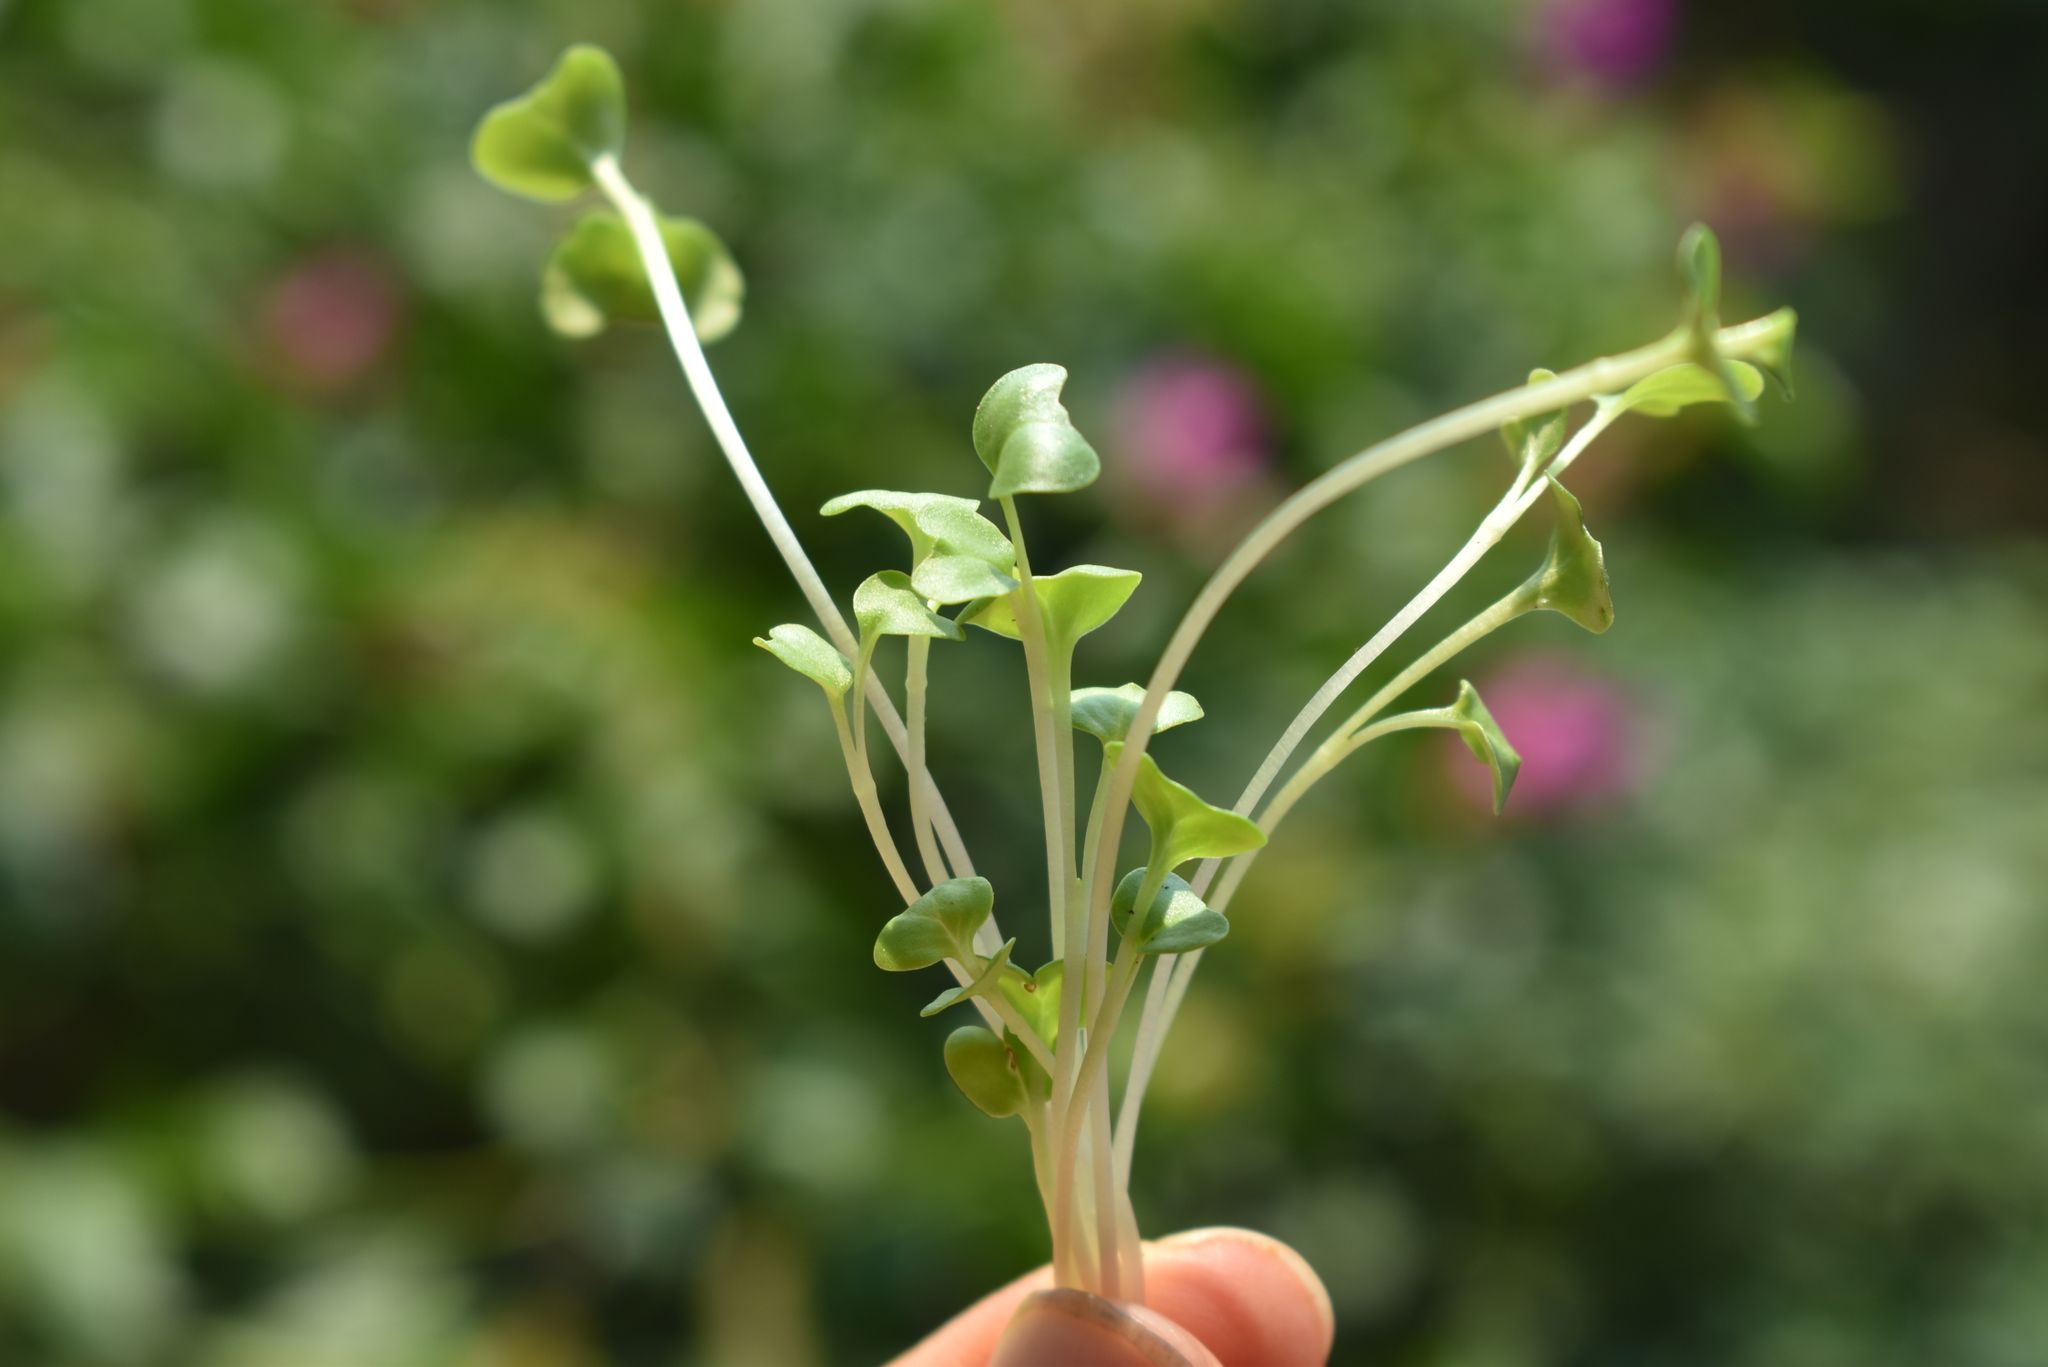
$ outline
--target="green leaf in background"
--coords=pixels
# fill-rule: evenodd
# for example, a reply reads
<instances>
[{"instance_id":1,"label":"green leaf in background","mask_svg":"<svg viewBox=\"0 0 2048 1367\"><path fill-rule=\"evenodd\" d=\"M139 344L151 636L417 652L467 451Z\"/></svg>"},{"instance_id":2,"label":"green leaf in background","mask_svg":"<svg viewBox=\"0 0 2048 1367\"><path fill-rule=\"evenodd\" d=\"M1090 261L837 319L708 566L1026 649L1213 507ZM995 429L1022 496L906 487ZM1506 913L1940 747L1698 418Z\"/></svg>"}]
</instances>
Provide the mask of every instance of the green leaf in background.
<instances>
[{"instance_id":1,"label":"green leaf in background","mask_svg":"<svg viewBox=\"0 0 2048 1367\"><path fill-rule=\"evenodd\" d=\"M851 671L846 661L832 645L811 628L796 624L785 624L773 628L766 638L755 637L753 643L772 654L790 668L819 684L832 698L842 697L851 686Z\"/></svg>"},{"instance_id":2,"label":"green leaf in background","mask_svg":"<svg viewBox=\"0 0 2048 1367\"><path fill-rule=\"evenodd\" d=\"M1140 757L1140 766L1131 798L1147 825L1152 838L1153 860L1170 871L1190 859L1227 857L1265 845L1265 834L1246 816L1211 805L1188 788L1166 777L1148 753ZM1113 765L1119 761L1124 742L1105 745L1105 763Z\"/></svg>"},{"instance_id":3,"label":"green leaf in background","mask_svg":"<svg viewBox=\"0 0 2048 1367\"><path fill-rule=\"evenodd\" d=\"M1733 370L1731 361L1720 353L1717 338L1720 321L1722 265L1720 244L1715 234L1703 223L1692 224L1682 236L1678 250L1678 266L1687 291L1687 322L1694 339L1695 361L1720 378L1727 398L1744 424L1756 422L1755 401L1743 395L1743 383Z\"/></svg>"},{"instance_id":4,"label":"green leaf in background","mask_svg":"<svg viewBox=\"0 0 2048 1367\"><path fill-rule=\"evenodd\" d=\"M1568 427L1568 413L1563 409L1551 413L1511 420L1501 426L1501 436L1511 457L1522 467L1533 470L1548 462L1562 446ZM1554 371L1538 367L1529 374L1528 384L1532 386L1557 378Z\"/></svg>"},{"instance_id":5,"label":"green leaf in background","mask_svg":"<svg viewBox=\"0 0 2048 1367\"><path fill-rule=\"evenodd\" d=\"M870 644L880 636L919 636L959 640L964 633L955 622L934 612L913 587L909 577L899 571L883 571L872 575L856 589L853 601L855 615L863 642Z\"/></svg>"},{"instance_id":6,"label":"green leaf in background","mask_svg":"<svg viewBox=\"0 0 2048 1367\"><path fill-rule=\"evenodd\" d=\"M1055 958L1027 977L1021 970L1004 974L999 983L1000 990L1048 1047L1056 1047L1059 1027L1059 1012L1063 982L1064 962Z\"/></svg>"},{"instance_id":7,"label":"green leaf in background","mask_svg":"<svg viewBox=\"0 0 2048 1367\"><path fill-rule=\"evenodd\" d=\"M957 984L943 992L919 1011L922 1017L934 1016L972 997L985 995L996 990L1007 968L1016 943L1014 936L999 948L995 955L978 961L970 959L963 962L975 964L974 975L967 984Z\"/></svg>"},{"instance_id":8,"label":"green leaf in background","mask_svg":"<svg viewBox=\"0 0 2048 1367\"><path fill-rule=\"evenodd\" d=\"M1683 362L1659 371L1635 383L1613 401L1620 412L1633 412L1650 417L1670 417L1686 407L1704 403L1724 403L1733 401L1720 375L1693 362ZM1739 361L1728 361L1726 370L1736 384L1741 398L1753 400L1761 394L1764 382L1762 373L1755 367Z\"/></svg>"},{"instance_id":9,"label":"green leaf in background","mask_svg":"<svg viewBox=\"0 0 2048 1367\"><path fill-rule=\"evenodd\" d=\"M623 145L625 122L624 83L616 63L605 50L588 44L569 47L546 77L530 90L487 111L472 139L471 158L478 172L498 187L534 199L556 202L573 198L592 185L591 166L600 156L617 156Z\"/></svg>"},{"instance_id":10,"label":"green leaf in background","mask_svg":"<svg viewBox=\"0 0 2048 1367\"><path fill-rule=\"evenodd\" d=\"M543 273L540 309L555 332L574 338L592 337L612 322L653 322L660 317L656 301L629 228L620 216L609 210L595 210L583 217L560 242ZM739 320L744 289L742 275L719 237L696 220L657 216L664 244L699 340L711 344L731 332Z\"/></svg>"},{"instance_id":11,"label":"green leaf in background","mask_svg":"<svg viewBox=\"0 0 2048 1367\"><path fill-rule=\"evenodd\" d=\"M888 972L913 971L931 966L952 957L963 963L975 962L972 949L973 934L992 912L993 887L985 878L955 878L938 884L884 925L872 949L875 964Z\"/></svg>"},{"instance_id":12,"label":"green leaf in background","mask_svg":"<svg viewBox=\"0 0 2048 1367\"><path fill-rule=\"evenodd\" d=\"M1447 711L1462 739L1475 756L1490 767L1494 779L1495 815L1501 814L1522 761L1469 681L1461 681L1457 700Z\"/></svg>"},{"instance_id":13,"label":"green leaf in background","mask_svg":"<svg viewBox=\"0 0 2048 1367\"><path fill-rule=\"evenodd\" d=\"M1012 1049L984 1026L964 1026L949 1035L943 1048L947 1071L956 1085L977 1108L992 1117L1002 1118L1017 1114L1025 1105L1028 1097Z\"/></svg>"},{"instance_id":14,"label":"green leaf in background","mask_svg":"<svg viewBox=\"0 0 2048 1367\"><path fill-rule=\"evenodd\" d=\"M1143 577L1137 572L1096 565L1076 565L1053 575L1036 577L1032 580L1050 649L1069 650L1078 639L1107 623L1131 596ZM1013 597L1002 597L971 605L960 617L960 621L1016 640L1018 636Z\"/></svg>"},{"instance_id":15,"label":"green leaf in background","mask_svg":"<svg viewBox=\"0 0 2048 1367\"><path fill-rule=\"evenodd\" d=\"M989 389L977 407L972 429L974 448L993 475L988 497L1000 499L1022 493L1069 493L1094 483L1101 468L1096 452L1075 428L1059 397L1068 374L1062 366L1041 363L1022 367L1005 374Z\"/></svg>"},{"instance_id":16,"label":"green leaf in background","mask_svg":"<svg viewBox=\"0 0 2048 1367\"><path fill-rule=\"evenodd\" d=\"M1201 948L1225 938L1230 924L1224 916L1209 907L1180 876L1168 873L1144 917L1134 917L1135 903L1143 888L1147 869L1141 866L1127 873L1114 892L1111 908L1112 922L1121 937L1130 938L1135 934L1138 947L1146 954L1175 954Z\"/></svg>"},{"instance_id":17,"label":"green leaf in background","mask_svg":"<svg viewBox=\"0 0 2048 1367\"><path fill-rule=\"evenodd\" d=\"M1612 626L1614 612L1602 545L1586 531L1580 502L1553 477L1549 482L1559 514L1544 564L1521 586L1529 607L1561 613L1596 635Z\"/></svg>"},{"instance_id":18,"label":"green leaf in background","mask_svg":"<svg viewBox=\"0 0 2048 1367\"><path fill-rule=\"evenodd\" d=\"M1135 682L1114 688L1093 687L1074 690L1071 695L1071 717L1074 728L1094 736L1105 745L1125 740L1142 704L1146 689ZM1153 734L1203 718L1203 709L1193 695L1178 690L1167 693L1152 728Z\"/></svg>"}]
</instances>

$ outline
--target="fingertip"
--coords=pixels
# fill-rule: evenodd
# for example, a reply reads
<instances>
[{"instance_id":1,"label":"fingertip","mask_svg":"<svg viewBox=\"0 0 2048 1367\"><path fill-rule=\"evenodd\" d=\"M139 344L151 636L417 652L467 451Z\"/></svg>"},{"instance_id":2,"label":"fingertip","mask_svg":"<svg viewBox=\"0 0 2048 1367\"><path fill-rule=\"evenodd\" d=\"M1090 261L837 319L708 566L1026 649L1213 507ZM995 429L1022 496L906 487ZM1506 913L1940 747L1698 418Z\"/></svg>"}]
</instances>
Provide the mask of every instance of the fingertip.
<instances>
[{"instance_id":1,"label":"fingertip","mask_svg":"<svg viewBox=\"0 0 2048 1367\"><path fill-rule=\"evenodd\" d=\"M1147 1246L1147 1305L1198 1337L1224 1364L1258 1364L1262 1367L1318 1367L1327 1361L1334 1338L1334 1314L1327 1288L1301 1255L1284 1243L1250 1229L1223 1227L1182 1232Z\"/></svg>"},{"instance_id":2,"label":"fingertip","mask_svg":"<svg viewBox=\"0 0 2048 1367\"><path fill-rule=\"evenodd\" d=\"M1023 1302L999 1343L988 1367L1221 1367L1210 1351L1192 1333L1149 1308L1123 1306L1077 1290L1057 1289L1034 1293Z\"/></svg>"}]
</instances>

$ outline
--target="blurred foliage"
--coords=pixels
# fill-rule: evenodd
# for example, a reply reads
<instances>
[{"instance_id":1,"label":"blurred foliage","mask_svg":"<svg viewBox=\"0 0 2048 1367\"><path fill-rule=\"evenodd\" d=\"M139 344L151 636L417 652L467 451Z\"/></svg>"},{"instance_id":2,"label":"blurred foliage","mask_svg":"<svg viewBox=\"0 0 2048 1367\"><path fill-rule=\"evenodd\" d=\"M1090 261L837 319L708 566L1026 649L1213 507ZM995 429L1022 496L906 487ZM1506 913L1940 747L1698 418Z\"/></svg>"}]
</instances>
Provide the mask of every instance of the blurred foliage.
<instances>
[{"instance_id":1,"label":"blurred foliage","mask_svg":"<svg viewBox=\"0 0 2048 1367\"><path fill-rule=\"evenodd\" d=\"M714 360L794 519L842 590L899 554L886 527L809 515L830 494L875 483L974 492L973 400L1011 365L1051 358L1109 471L1100 495L1041 509L1038 558L1143 568L1127 638L1082 646L1080 683L1129 680L1237 528L1281 491L1408 420L1667 327L1676 227L1704 216L1728 243L1732 317L1787 299L1803 311L1800 397L1750 434L1708 417L1607 438L1574 478L1613 565L1620 624L1599 642L1524 623L1467 664L1528 763L1506 820L1492 822L1454 738L1389 743L1302 809L1253 880L1167 1051L1139 1149L1137 1205L1148 1229L1242 1221L1295 1240L1332 1285L1343 1361L1427 1366L2029 1367L2048 1338L2042 886L2048 886L2048 508L2038 415L2042 11L2027 3L1762 6L1651 0L1159 0L1096 6L936 1L0 0L0 1360L12 1364L784 1364L875 1360L1044 1253L1022 1142L953 1094L923 996L868 962L891 896L864 845L815 696L748 643L799 608L651 333L554 340L535 305L552 227L475 180L464 151L476 115L582 37L626 58L640 182L724 235L749 279L749 316ZM1211 719L1160 741L1205 792L1238 781L1305 692L1438 564L1500 485L1497 451L1421 466L1324 518L1232 606L1187 678ZM1029 733L1003 643L983 638L940 656L933 749L1028 773ZM981 865L1015 907L1043 875L1002 837L1037 798L984 780L950 792ZM1511 584L1539 551L1512 541L1478 577ZM1332 563L1356 567L1349 595L1304 590Z\"/></svg>"}]
</instances>

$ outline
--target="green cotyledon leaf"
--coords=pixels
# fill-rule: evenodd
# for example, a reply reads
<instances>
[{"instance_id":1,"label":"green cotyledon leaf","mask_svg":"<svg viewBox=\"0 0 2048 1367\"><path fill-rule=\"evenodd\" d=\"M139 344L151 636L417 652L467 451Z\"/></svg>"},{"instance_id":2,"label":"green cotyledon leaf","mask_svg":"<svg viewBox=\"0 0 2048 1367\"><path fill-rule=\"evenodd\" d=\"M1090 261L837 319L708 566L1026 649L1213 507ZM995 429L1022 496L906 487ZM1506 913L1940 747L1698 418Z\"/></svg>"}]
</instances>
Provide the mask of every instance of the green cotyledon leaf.
<instances>
[{"instance_id":1,"label":"green cotyledon leaf","mask_svg":"<svg viewBox=\"0 0 2048 1367\"><path fill-rule=\"evenodd\" d=\"M821 513L832 517L859 507L882 513L906 533L912 548L911 584L925 600L942 604L957 604L1008 593L1018 586L1010 574L1015 562L1014 550L1005 534L977 511L977 500L938 494L864 489L837 497L823 505Z\"/></svg>"},{"instance_id":2,"label":"green cotyledon leaf","mask_svg":"<svg viewBox=\"0 0 2048 1367\"><path fill-rule=\"evenodd\" d=\"M948 1073L961 1091L977 1108L992 1117L1001 1118L1019 1113L1027 1103L1027 1093L1015 1053L1004 1041L982 1026L972 1025L954 1030L944 1043L944 1058Z\"/></svg>"},{"instance_id":3,"label":"green cotyledon leaf","mask_svg":"<svg viewBox=\"0 0 2048 1367\"><path fill-rule=\"evenodd\" d=\"M920 636L958 640L963 634L959 626L951 620L933 611L922 596L916 592L909 577L899 571L882 571L869 577L854 591L854 612L863 642L870 644L880 636Z\"/></svg>"},{"instance_id":4,"label":"green cotyledon leaf","mask_svg":"<svg viewBox=\"0 0 2048 1367\"><path fill-rule=\"evenodd\" d=\"M1096 565L1076 565L1052 575L1034 577L1032 582L1049 646L1056 650L1069 650L1078 639L1107 623L1133 594L1143 577L1137 572ZM1013 595L971 603L960 615L958 621L1013 639L1019 639Z\"/></svg>"},{"instance_id":5,"label":"green cotyledon leaf","mask_svg":"<svg viewBox=\"0 0 2048 1367\"><path fill-rule=\"evenodd\" d=\"M1226 917L1210 908L1179 875L1169 874L1164 879L1145 917L1135 916L1135 902L1142 891L1148 869L1141 867L1129 871L1116 887L1111 906L1112 923L1121 937L1133 938L1141 953L1154 955L1183 953L1215 943L1226 936L1230 925Z\"/></svg>"},{"instance_id":6,"label":"green cotyledon leaf","mask_svg":"<svg viewBox=\"0 0 2048 1367\"><path fill-rule=\"evenodd\" d=\"M1733 402L1722 375L1692 362L1683 362L1658 371L1634 384L1611 401L1619 412L1631 412L1650 417L1668 417L1696 404ZM1737 386L1741 398L1752 401L1762 393L1764 378L1758 368L1739 361L1728 361L1725 370Z\"/></svg>"},{"instance_id":7,"label":"green cotyledon leaf","mask_svg":"<svg viewBox=\"0 0 2048 1367\"><path fill-rule=\"evenodd\" d=\"M1558 516L1544 564L1519 589L1529 608L1559 612L1595 634L1605 632L1614 622L1614 610L1602 545L1586 530L1580 503L1553 477L1548 480Z\"/></svg>"},{"instance_id":8,"label":"green cotyledon leaf","mask_svg":"<svg viewBox=\"0 0 2048 1367\"><path fill-rule=\"evenodd\" d=\"M999 990L1049 1048L1057 1045L1064 962L1056 959L1044 965L1034 974L1026 975L1020 970L1004 974L999 981Z\"/></svg>"},{"instance_id":9,"label":"green cotyledon leaf","mask_svg":"<svg viewBox=\"0 0 2048 1367\"><path fill-rule=\"evenodd\" d=\"M1467 681L1461 681L1457 700L1448 710L1453 725L1470 751L1490 768L1493 778L1495 815L1502 813L1522 760L1507 739L1475 688Z\"/></svg>"},{"instance_id":10,"label":"green cotyledon leaf","mask_svg":"<svg viewBox=\"0 0 2048 1367\"><path fill-rule=\"evenodd\" d=\"M832 645L811 628L795 624L785 624L772 628L767 638L755 637L753 643L772 654L791 669L814 681L834 698L843 696L851 685L851 671L846 661Z\"/></svg>"},{"instance_id":11,"label":"green cotyledon leaf","mask_svg":"<svg viewBox=\"0 0 2048 1367\"><path fill-rule=\"evenodd\" d=\"M1266 837L1255 822L1240 814L1210 804L1186 787L1166 777L1148 752L1140 757L1139 771L1132 790L1132 800L1151 833L1153 861L1170 871L1190 859L1229 857L1264 845ZM1104 763L1113 766L1119 762L1124 742L1114 742L1105 747Z\"/></svg>"},{"instance_id":12,"label":"green cotyledon leaf","mask_svg":"<svg viewBox=\"0 0 2048 1367\"><path fill-rule=\"evenodd\" d=\"M920 1011L922 1017L933 1016L973 997L987 995L998 990L1016 943L1013 937L1000 947L996 954L985 959L969 959L962 962L972 965L970 981L964 984L958 984L944 991Z\"/></svg>"},{"instance_id":13,"label":"green cotyledon leaf","mask_svg":"<svg viewBox=\"0 0 2048 1367\"><path fill-rule=\"evenodd\" d=\"M620 216L609 210L595 210L581 218L556 248L542 276L541 310L554 331L573 338L589 338L614 322L651 322L659 319L659 310L630 229ZM701 342L712 343L731 332L739 320L744 292L744 279L722 241L706 226L692 219L656 216L669 261L689 311L693 328Z\"/></svg>"},{"instance_id":14,"label":"green cotyledon leaf","mask_svg":"<svg viewBox=\"0 0 2048 1367\"><path fill-rule=\"evenodd\" d=\"M888 972L912 971L932 966L949 957L968 964L977 961L972 948L974 934L992 913L993 887L985 878L954 878L938 884L884 924L872 950L875 964Z\"/></svg>"},{"instance_id":15,"label":"green cotyledon leaf","mask_svg":"<svg viewBox=\"0 0 2048 1367\"><path fill-rule=\"evenodd\" d=\"M1022 493L1068 493L1090 485L1099 477L1100 465L1096 452L1074 426L1059 398L1068 374L1062 366L1040 363L1014 369L997 380L978 405L972 430L974 448L992 475L989 497L999 499Z\"/></svg>"},{"instance_id":16,"label":"green cotyledon leaf","mask_svg":"<svg viewBox=\"0 0 2048 1367\"><path fill-rule=\"evenodd\" d=\"M1094 736L1105 745L1125 740L1142 704L1145 691L1141 685L1130 683L1116 688L1092 687L1072 690L1070 706L1073 728ZM1200 704L1191 694L1172 690L1166 695L1151 730L1156 733L1200 719L1205 714Z\"/></svg>"},{"instance_id":17,"label":"green cotyledon leaf","mask_svg":"<svg viewBox=\"0 0 2048 1367\"><path fill-rule=\"evenodd\" d=\"M626 114L623 80L614 59L602 49L588 44L570 47L543 80L523 94L491 108L481 120L472 140L472 162L485 179L511 192L547 202L571 199L592 185L591 165L602 156L616 156L623 146Z\"/></svg>"}]
</instances>

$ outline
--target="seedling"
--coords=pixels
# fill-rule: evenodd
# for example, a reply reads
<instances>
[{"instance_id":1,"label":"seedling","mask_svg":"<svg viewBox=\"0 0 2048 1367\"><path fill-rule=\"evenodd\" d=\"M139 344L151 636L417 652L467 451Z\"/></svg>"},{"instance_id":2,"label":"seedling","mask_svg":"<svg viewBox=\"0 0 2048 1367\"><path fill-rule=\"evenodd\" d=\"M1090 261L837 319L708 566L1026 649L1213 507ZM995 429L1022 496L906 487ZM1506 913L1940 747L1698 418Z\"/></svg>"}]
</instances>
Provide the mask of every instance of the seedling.
<instances>
[{"instance_id":1,"label":"seedling","mask_svg":"<svg viewBox=\"0 0 2048 1367\"><path fill-rule=\"evenodd\" d=\"M1635 350L1550 372L1363 449L1288 497L1241 541L1190 604L1145 684L1074 687L1074 649L1084 635L1111 626L1141 580L1136 572L1085 564L1048 572L1028 555L1022 503L1088 488L1101 463L1060 399L1067 372L1053 364L1026 365L995 380L972 418L971 443L989 475L983 497L864 489L827 502L821 513L875 512L905 533L909 555L853 589L851 626L820 579L747 449L703 352L739 321L744 286L730 255L709 227L658 212L621 169L627 115L621 74L603 50L579 45L533 90L488 112L476 134L473 157L484 177L515 194L558 203L595 193L608 203L574 224L542 273L541 314L561 333L585 337L619 320L660 322L716 440L818 623L777 625L755 643L821 689L857 804L899 903L876 937L873 963L891 973L941 969L953 979L922 1014L967 1006L978 1018L945 1038L944 1067L975 1107L1026 1126L1059 1283L1134 1302L1144 1297L1136 1220L1128 1196L1140 1110L1160 1050L1205 949L1227 936L1232 897L1288 812L1331 770L1378 738L1410 729L1450 729L1491 772L1496 805L1507 801L1520 760L1469 682L1443 704L1391 710L1468 646L1526 613L1549 610L1602 633L1614 614L1602 549L1560 478L1600 434L1626 414L1663 418L1698 404L1727 403L1748 422L1767 375L1783 380L1795 329L1789 309L1731 327L1719 322L1719 247L1706 227L1689 229L1678 248L1686 308L1675 330ZM1509 448L1506 491L1447 565L1332 675L1295 716L1231 807L1216 806L1166 774L1150 752L1155 734L1203 718L1203 706L1173 686L1218 610L1249 574L1311 516L1390 471L1497 430ZM1000 898L976 869L926 761L925 721L931 651L980 636L1015 643L1028 681L1044 841L1045 883ZM1540 502L1555 510L1548 555L1528 580L1421 653L1288 769L1302 744L1348 687ZM868 737L877 722L906 772L912 865L878 797ZM1033 906L1044 897L1051 957L1033 970L997 929L998 907ZM1117 1087L1110 1050L1149 965L1129 1068ZM1117 855L1133 808L1150 836L1143 863L1120 869ZM1085 815L1078 808L1078 732L1100 743ZM900 642L902 712L885 679Z\"/></svg>"}]
</instances>

